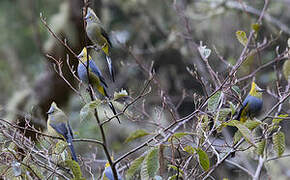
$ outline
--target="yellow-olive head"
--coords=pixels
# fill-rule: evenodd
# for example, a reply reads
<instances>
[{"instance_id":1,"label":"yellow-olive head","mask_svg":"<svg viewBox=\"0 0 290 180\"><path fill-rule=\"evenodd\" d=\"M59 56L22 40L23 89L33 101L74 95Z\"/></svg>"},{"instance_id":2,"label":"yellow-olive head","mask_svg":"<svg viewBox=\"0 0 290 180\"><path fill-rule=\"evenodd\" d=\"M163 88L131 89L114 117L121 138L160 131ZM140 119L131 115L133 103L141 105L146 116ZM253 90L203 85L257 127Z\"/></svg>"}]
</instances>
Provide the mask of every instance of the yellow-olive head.
<instances>
[{"instance_id":1,"label":"yellow-olive head","mask_svg":"<svg viewBox=\"0 0 290 180\"><path fill-rule=\"evenodd\" d=\"M259 87L258 86L258 85L253 81L251 85L251 89L249 93L249 95L260 98L262 98L262 92L264 92L264 90Z\"/></svg>"}]
</instances>

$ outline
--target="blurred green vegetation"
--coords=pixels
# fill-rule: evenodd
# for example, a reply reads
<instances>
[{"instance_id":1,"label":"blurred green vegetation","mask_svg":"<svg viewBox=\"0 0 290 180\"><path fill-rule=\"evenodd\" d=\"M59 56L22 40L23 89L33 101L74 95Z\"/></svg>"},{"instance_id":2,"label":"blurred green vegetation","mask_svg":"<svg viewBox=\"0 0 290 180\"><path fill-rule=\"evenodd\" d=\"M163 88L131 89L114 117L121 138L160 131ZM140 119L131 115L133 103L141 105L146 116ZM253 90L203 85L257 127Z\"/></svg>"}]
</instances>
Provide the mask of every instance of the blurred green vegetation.
<instances>
[{"instance_id":1,"label":"blurred green vegetation","mask_svg":"<svg viewBox=\"0 0 290 180\"><path fill-rule=\"evenodd\" d=\"M142 88L147 76L123 47L126 45L140 57L143 63L149 66L151 61L155 61L154 67L158 75L162 89L172 98L173 104L178 104L185 91L187 95L177 111L181 117L193 111L192 97L194 93L202 94L202 86L186 70L187 66L192 68L201 60L197 52L187 46L191 43L186 40L186 32L188 27L184 26L183 20L175 6L176 1L153 0L110 0L96 1L90 0L93 7L97 9L102 21L111 34L114 43L113 62L117 70L117 84L108 83L114 88L109 90L111 94L115 91L125 88L132 97L136 97ZM45 57L45 53L42 48L51 36L41 22L39 16L41 12L50 24L62 20L55 18L55 22L51 22L55 14L59 13L61 6L65 2L73 2L78 1L42 0L0 0L0 109L8 104L16 92L34 88L36 81L49 67L52 71L51 62ZM235 32L239 30L245 31L248 36L252 23L256 22L258 16L230 6L225 2L241 2L239 1L200 1L186 0L184 14L189 19L191 28L190 38L198 45L200 41L213 51L209 59L209 63L215 71L224 76L228 74L227 67L219 59L213 48L231 65L235 64L243 48L236 38ZM121 154L136 146L139 142L124 144L126 137L136 129L141 128L153 130L157 127L152 123L158 123L162 126L168 124L170 113L159 113L164 108L161 101L159 88L156 84L152 86L152 94L145 99L144 106L149 117L143 116L140 121L123 120L120 126L115 121L105 127L112 150ZM278 45L282 51L286 48L289 32L285 32L279 36L280 29L275 23L264 20L256 40L260 42L265 38L271 41L271 37L279 37L271 46L249 58L238 72L239 77L245 76L261 65L271 61L276 55L275 49ZM76 94L72 94L62 108L70 117L76 137L100 139L100 135L95 121L91 120L80 123L79 113L84 104ZM277 21L289 27L290 12L290 1L271 1L267 12ZM273 70L273 66L269 66L258 73L256 77L258 83L264 88L268 87L273 88L277 77ZM96 152L99 159L103 157L101 150L92 145L85 146L76 143L77 150L83 157L89 159L93 157L92 152ZM258 10L263 9L264 1L252 0L242 1ZM105 77L108 77L105 66L103 56L93 53L97 63L105 73ZM265 110L271 108L273 101L270 96L265 95ZM246 95L248 81L238 84L242 95ZM71 37L68 41L73 44L78 44L77 40L84 42L84 38ZM142 102L137 102L138 109L134 109L137 113L132 115L139 117L141 113ZM66 28L75 36L76 27L65 24ZM125 43L120 45L115 39L125 38ZM207 71L201 71L201 75L208 76ZM99 111L103 112L108 107L102 106ZM69 6L69 10L81 12L81 9L75 10ZM283 63L277 63L277 67L281 69ZM283 76L283 85L288 84ZM145 123L145 119L151 122L149 125ZM71 22L78 20L70 17ZM161 122L154 122L157 118ZM64 32L61 36L67 37ZM102 5L96 7L96 3ZM106 116L102 113L102 118Z\"/></svg>"}]
</instances>

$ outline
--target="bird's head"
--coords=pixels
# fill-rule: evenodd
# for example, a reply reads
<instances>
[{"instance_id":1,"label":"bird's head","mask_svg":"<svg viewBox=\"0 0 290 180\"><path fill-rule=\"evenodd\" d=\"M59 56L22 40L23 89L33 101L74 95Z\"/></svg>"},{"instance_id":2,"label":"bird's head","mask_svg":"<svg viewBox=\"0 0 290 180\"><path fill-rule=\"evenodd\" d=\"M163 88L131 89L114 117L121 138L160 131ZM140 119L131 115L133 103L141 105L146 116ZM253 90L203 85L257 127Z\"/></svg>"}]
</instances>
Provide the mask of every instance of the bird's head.
<instances>
[{"instance_id":1,"label":"bird's head","mask_svg":"<svg viewBox=\"0 0 290 180\"><path fill-rule=\"evenodd\" d=\"M86 17L85 15L84 20L88 23L94 22L99 23L101 23L99 19L96 15L92 8L88 7Z\"/></svg>"},{"instance_id":2,"label":"bird's head","mask_svg":"<svg viewBox=\"0 0 290 180\"><path fill-rule=\"evenodd\" d=\"M262 98L262 92L264 92L264 90L259 87L258 86L254 81L253 81L251 85L251 89L249 95L260 98Z\"/></svg>"},{"instance_id":3,"label":"bird's head","mask_svg":"<svg viewBox=\"0 0 290 180\"><path fill-rule=\"evenodd\" d=\"M83 63L87 61L87 56L88 56L87 52L87 48L85 47L84 47L81 53L77 56L79 60L80 59ZM90 59L91 59L90 55L89 58Z\"/></svg>"},{"instance_id":4,"label":"bird's head","mask_svg":"<svg viewBox=\"0 0 290 180\"><path fill-rule=\"evenodd\" d=\"M52 115L60 111L61 111L57 106L55 102L52 102L51 106L50 107L50 108L47 113L48 115Z\"/></svg>"},{"instance_id":5,"label":"bird's head","mask_svg":"<svg viewBox=\"0 0 290 180\"><path fill-rule=\"evenodd\" d=\"M110 167L110 165L108 161L105 165L106 169L108 167Z\"/></svg>"}]
</instances>

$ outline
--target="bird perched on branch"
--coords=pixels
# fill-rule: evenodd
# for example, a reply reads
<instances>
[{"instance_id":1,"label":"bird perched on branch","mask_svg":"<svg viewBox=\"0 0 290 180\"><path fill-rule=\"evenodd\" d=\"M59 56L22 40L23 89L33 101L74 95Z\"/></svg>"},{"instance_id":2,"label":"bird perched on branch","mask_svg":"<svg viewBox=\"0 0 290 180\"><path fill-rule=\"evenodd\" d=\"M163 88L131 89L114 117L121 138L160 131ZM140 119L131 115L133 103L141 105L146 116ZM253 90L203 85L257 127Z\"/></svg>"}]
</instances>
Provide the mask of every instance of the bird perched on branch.
<instances>
[{"instance_id":1,"label":"bird perched on branch","mask_svg":"<svg viewBox=\"0 0 290 180\"><path fill-rule=\"evenodd\" d=\"M109 99L106 89L108 87L103 76L102 76L101 72L95 63L92 59L87 53L87 49L85 48L83 48L82 52L78 55L78 59L79 58L81 62L79 62L78 66L78 70L77 70L80 80L86 83L90 83L95 90L96 88L98 92L106 98ZM109 101L109 106L112 111L115 116L117 113L112 103L112 102ZM88 70L89 68L89 73L87 73L87 64L89 64ZM120 124L120 122L119 118L117 115L116 117L117 119ZM89 79L88 77L89 74Z\"/></svg>"},{"instance_id":2,"label":"bird perched on branch","mask_svg":"<svg viewBox=\"0 0 290 180\"><path fill-rule=\"evenodd\" d=\"M262 96L262 92L265 90L263 90L257 86L257 84L253 81L251 85L251 89L249 93L243 102L242 105L241 109L239 111L237 119L238 120L242 121L240 122L245 122L248 118L249 117L251 118L258 114L261 111L263 103Z\"/></svg>"},{"instance_id":3,"label":"bird perched on branch","mask_svg":"<svg viewBox=\"0 0 290 180\"><path fill-rule=\"evenodd\" d=\"M104 29L102 24L100 20L96 15L94 11L90 8L88 8L87 11L87 13L84 19L85 20L87 24L86 27L86 31L87 35L91 41L101 49L105 54L109 70L110 74L114 83L115 80L115 73L112 65L112 61L110 56L111 54L111 49L112 45L108 35Z\"/></svg>"},{"instance_id":4,"label":"bird perched on branch","mask_svg":"<svg viewBox=\"0 0 290 180\"><path fill-rule=\"evenodd\" d=\"M61 137L67 142L70 149L72 159L77 162L77 159L72 141L73 137L73 134L71 128L69 124L69 120L65 113L60 109L57 106L55 102L52 102L50 108L47 113L48 115L47 125L47 129L48 133L54 136L59 136Z\"/></svg>"},{"instance_id":5,"label":"bird perched on branch","mask_svg":"<svg viewBox=\"0 0 290 180\"><path fill-rule=\"evenodd\" d=\"M114 180L114 178L112 170L109 163L107 162L105 166L105 169L102 176L102 180ZM117 171L118 179L118 180L122 180L122 178L118 172Z\"/></svg>"}]
</instances>

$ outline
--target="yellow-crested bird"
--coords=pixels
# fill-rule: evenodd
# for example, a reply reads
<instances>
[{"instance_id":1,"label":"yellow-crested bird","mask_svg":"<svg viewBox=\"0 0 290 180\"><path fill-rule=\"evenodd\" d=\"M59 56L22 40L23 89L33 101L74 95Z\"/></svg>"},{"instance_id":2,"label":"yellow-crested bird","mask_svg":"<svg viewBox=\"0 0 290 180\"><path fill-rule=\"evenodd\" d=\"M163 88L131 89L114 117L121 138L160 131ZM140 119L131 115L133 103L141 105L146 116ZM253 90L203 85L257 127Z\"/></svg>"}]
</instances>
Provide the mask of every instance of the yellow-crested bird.
<instances>
[{"instance_id":1,"label":"yellow-crested bird","mask_svg":"<svg viewBox=\"0 0 290 180\"><path fill-rule=\"evenodd\" d=\"M110 40L108 35L104 29L102 24L100 20L96 15L94 11L89 7L87 10L87 14L86 14L85 18L84 18L87 24L86 27L86 31L87 35L89 38L94 44L99 46L105 54L109 70L110 74L114 83L115 80L115 74L114 69L112 65L111 54L111 50L112 44Z\"/></svg>"},{"instance_id":2,"label":"yellow-crested bird","mask_svg":"<svg viewBox=\"0 0 290 180\"><path fill-rule=\"evenodd\" d=\"M102 176L102 180L114 180L114 178L112 170L109 163L107 162L105 166L105 169ZM117 171L118 179L118 180L122 180L122 178L118 172Z\"/></svg>"},{"instance_id":3,"label":"yellow-crested bird","mask_svg":"<svg viewBox=\"0 0 290 180\"><path fill-rule=\"evenodd\" d=\"M253 81L251 85L251 89L249 93L243 102L242 105L241 109L239 111L237 119L238 120L242 121L240 122L245 122L248 118L248 117L252 118L260 112L262 108L263 103L262 96L262 92L265 90L263 90L257 86L257 84Z\"/></svg>"},{"instance_id":4,"label":"yellow-crested bird","mask_svg":"<svg viewBox=\"0 0 290 180\"><path fill-rule=\"evenodd\" d=\"M107 93L106 88L108 87L103 76L101 72L95 63L92 59L87 53L88 53L86 48L83 48L82 52L78 55L78 58L82 61L80 62L79 62L77 71L79 76L80 80L86 83L90 82L93 88L96 89L97 89L98 92L106 98L109 99L109 95ZM112 111L115 116L117 113L112 103L112 102L109 101L109 106ZM89 80L88 77L87 68L87 64L89 64ZM117 115L116 117L117 119L120 124L120 122L119 118ZM88 59L89 57L89 61Z\"/></svg>"},{"instance_id":5,"label":"yellow-crested bird","mask_svg":"<svg viewBox=\"0 0 290 180\"><path fill-rule=\"evenodd\" d=\"M50 108L47 113L48 115L47 126L47 130L49 134L55 136L59 136L61 137L67 142L70 149L72 159L77 162L77 159L72 141L73 137L72 129L71 128L69 124L69 120L65 113L60 109L57 106L55 102L52 102Z\"/></svg>"}]
</instances>

